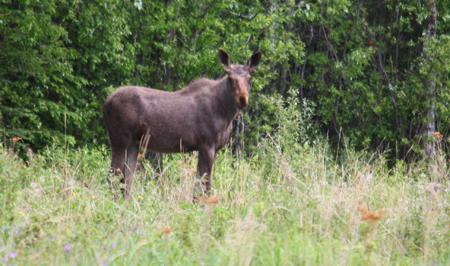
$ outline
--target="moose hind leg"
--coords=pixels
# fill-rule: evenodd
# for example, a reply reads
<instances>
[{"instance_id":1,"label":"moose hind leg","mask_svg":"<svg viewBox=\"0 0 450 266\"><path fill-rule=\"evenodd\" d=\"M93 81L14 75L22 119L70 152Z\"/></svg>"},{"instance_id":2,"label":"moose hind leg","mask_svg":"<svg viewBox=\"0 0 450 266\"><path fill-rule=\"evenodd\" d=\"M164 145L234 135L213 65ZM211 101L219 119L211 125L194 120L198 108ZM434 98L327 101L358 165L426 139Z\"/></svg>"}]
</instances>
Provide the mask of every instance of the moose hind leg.
<instances>
[{"instance_id":1,"label":"moose hind leg","mask_svg":"<svg viewBox=\"0 0 450 266\"><path fill-rule=\"evenodd\" d=\"M130 199L131 197L131 190L134 172L135 172L137 162L138 148L138 147L133 145L129 147L128 147L126 151L126 162L124 166L124 176L125 188L124 195L126 199Z\"/></svg>"},{"instance_id":2,"label":"moose hind leg","mask_svg":"<svg viewBox=\"0 0 450 266\"><path fill-rule=\"evenodd\" d=\"M123 179L125 160L125 153L126 149L124 148L116 148L112 147L112 158L110 170L110 173L116 176L122 176L121 180L122 179ZM108 178L108 182L111 189L113 188L113 184L111 180Z\"/></svg>"}]
</instances>

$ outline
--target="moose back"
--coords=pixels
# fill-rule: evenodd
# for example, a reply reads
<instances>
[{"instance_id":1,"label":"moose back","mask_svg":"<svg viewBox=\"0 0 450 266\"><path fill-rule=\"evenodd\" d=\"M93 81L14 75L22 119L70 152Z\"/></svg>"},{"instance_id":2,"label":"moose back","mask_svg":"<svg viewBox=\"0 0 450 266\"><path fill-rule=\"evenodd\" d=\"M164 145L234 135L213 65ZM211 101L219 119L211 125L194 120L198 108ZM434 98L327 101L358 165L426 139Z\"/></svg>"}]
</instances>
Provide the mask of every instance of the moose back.
<instances>
[{"instance_id":1,"label":"moose back","mask_svg":"<svg viewBox=\"0 0 450 266\"><path fill-rule=\"evenodd\" d=\"M108 98L103 106L103 119L109 135L112 152L111 168L114 173L123 176L125 198L130 198L133 176L136 166L139 147L144 137L148 138L145 143L147 150L166 153L198 151L198 161L197 174L202 180L202 187L204 191L209 192L211 184L211 172L216 153L221 148L228 142L232 127L232 121L241 109L248 105L251 76L259 62L261 58L261 52L256 52L251 56L246 65L240 65L230 64L229 55L224 51L219 49L219 57L226 73L224 77L217 80L211 80L203 78L193 81L186 87L178 91L170 92L142 87L132 86L121 87Z\"/></svg>"}]
</instances>

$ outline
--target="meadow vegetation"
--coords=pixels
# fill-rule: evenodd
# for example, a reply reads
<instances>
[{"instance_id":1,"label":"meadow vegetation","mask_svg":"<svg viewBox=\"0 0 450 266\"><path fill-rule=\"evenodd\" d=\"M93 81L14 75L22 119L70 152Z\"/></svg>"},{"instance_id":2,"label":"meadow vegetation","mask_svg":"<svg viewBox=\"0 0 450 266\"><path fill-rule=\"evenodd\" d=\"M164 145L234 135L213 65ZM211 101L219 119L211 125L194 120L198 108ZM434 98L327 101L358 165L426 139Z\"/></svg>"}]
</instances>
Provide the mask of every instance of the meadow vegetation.
<instances>
[{"instance_id":1,"label":"meadow vegetation","mask_svg":"<svg viewBox=\"0 0 450 266\"><path fill-rule=\"evenodd\" d=\"M273 136L262 139L252 156L233 157L230 151L224 150L218 155L214 171L212 197L206 197L198 204L192 204L192 194L195 178L196 154L179 154L165 157L163 175L155 181L156 174L146 161L136 176L132 200L125 202L118 188L119 181L108 175L110 154L106 147L67 149L63 147L50 147L24 163L7 146L0 149L0 259L2 264L37 265L47 264L118 265L323 265L446 265L450 260L448 211L450 207L448 167L442 154L432 164L419 161L409 164L399 160L391 168L383 155L370 152L356 152L342 144L339 154L329 148L325 140L306 138L300 134L293 134L292 130L306 115L292 116L290 108L298 108L294 100L277 114L285 122ZM109 177L113 185L111 190L107 181Z\"/></svg>"}]
</instances>

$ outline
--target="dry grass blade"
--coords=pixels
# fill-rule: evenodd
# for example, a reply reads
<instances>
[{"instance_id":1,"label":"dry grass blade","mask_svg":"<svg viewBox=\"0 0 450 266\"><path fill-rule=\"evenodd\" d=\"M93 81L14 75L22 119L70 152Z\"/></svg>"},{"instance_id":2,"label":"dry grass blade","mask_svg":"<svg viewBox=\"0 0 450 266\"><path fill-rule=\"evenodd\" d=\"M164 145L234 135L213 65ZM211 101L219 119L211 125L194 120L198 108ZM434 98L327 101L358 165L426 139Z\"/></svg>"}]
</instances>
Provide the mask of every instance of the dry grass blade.
<instances>
[{"instance_id":1,"label":"dry grass blade","mask_svg":"<svg viewBox=\"0 0 450 266\"><path fill-rule=\"evenodd\" d=\"M141 137L139 145L138 160L139 161L141 161L145 159L145 155L147 150L148 144L151 136L149 132L149 130L147 130L147 132Z\"/></svg>"}]
</instances>

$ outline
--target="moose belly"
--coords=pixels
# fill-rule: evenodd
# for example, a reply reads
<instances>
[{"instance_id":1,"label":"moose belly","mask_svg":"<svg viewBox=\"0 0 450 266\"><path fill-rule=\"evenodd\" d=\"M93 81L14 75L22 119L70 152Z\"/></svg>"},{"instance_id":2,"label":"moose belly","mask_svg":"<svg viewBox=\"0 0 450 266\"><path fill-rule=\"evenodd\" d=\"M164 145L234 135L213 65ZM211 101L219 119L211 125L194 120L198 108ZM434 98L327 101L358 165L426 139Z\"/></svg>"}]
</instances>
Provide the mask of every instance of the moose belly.
<instances>
[{"instance_id":1,"label":"moose belly","mask_svg":"<svg viewBox=\"0 0 450 266\"><path fill-rule=\"evenodd\" d=\"M160 138L156 137L152 139L150 139L147 149L151 151L166 153L191 152L189 151L197 150L197 146L190 143L186 143L182 138L177 139L175 138Z\"/></svg>"},{"instance_id":2,"label":"moose belly","mask_svg":"<svg viewBox=\"0 0 450 266\"><path fill-rule=\"evenodd\" d=\"M158 152L166 153L189 152L197 149L197 144L194 137L190 134L189 130L181 131L176 131L172 128L168 129L163 127L157 128L159 127L149 127L143 135L148 134L148 139L147 150ZM145 137L140 137L143 139Z\"/></svg>"}]
</instances>

